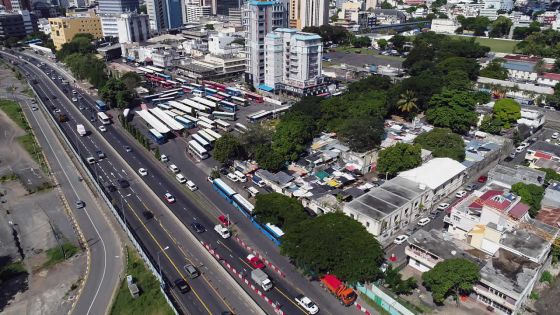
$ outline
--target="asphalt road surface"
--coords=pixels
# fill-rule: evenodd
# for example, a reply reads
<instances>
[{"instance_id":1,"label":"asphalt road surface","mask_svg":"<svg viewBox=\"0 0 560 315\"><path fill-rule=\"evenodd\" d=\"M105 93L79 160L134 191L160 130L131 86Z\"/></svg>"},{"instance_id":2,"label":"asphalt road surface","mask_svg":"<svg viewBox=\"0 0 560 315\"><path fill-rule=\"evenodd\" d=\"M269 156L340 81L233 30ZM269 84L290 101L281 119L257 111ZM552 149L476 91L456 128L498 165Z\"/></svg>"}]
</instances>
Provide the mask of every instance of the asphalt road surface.
<instances>
[{"instance_id":1,"label":"asphalt road surface","mask_svg":"<svg viewBox=\"0 0 560 315\"><path fill-rule=\"evenodd\" d=\"M51 128L48 119L43 111L31 111L32 104L25 102L22 106L37 137L39 142L63 193L87 241L90 253L89 273L82 293L74 309L75 314L105 314L110 306L113 291L120 283L119 276L123 268L122 251L121 241L109 221L104 215L98 200L90 191L86 184L78 179L79 175L78 170ZM87 206L79 210L74 208L75 200L83 200Z\"/></svg>"},{"instance_id":2,"label":"asphalt road surface","mask_svg":"<svg viewBox=\"0 0 560 315\"><path fill-rule=\"evenodd\" d=\"M97 156L95 150L102 150L108 157L89 167L103 186L111 183L120 188L117 180L126 179L131 186L107 192L115 204L124 209L123 216L129 227L141 242L156 269L160 269L167 285L182 312L192 314L217 314L227 310L245 314L258 314L262 311L239 289L233 280L219 273L224 271L205 252L201 253L201 246L194 244L182 225L178 225L175 218L169 214L162 202L146 189L141 180L120 156L132 161L136 155L125 152L123 145L109 145L95 129L98 124L92 125L56 86L62 86L61 81L53 83L49 80L34 66L22 65L26 72L35 73L41 82L35 85L42 99L46 99L47 106L54 106L51 111L60 111L68 116L70 121L60 124L66 134L83 159L89 156ZM192 280L188 279L183 269L183 265L190 262L198 266L204 276ZM190 293L182 294L174 287L173 281L181 277L188 282L192 289ZM76 127L78 123L84 124L89 134L82 138L77 134ZM93 106L92 100L82 100L81 104L89 107ZM108 130L105 134L108 139L113 132L112 126L108 126Z\"/></svg>"},{"instance_id":3,"label":"asphalt road surface","mask_svg":"<svg viewBox=\"0 0 560 315\"><path fill-rule=\"evenodd\" d=\"M223 240L211 229L217 222L217 217L222 214L229 215L237 234L282 271L285 277L267 268L267 272L275 284L275 288L265 294L274 304L279 306L287 314L304 314L305 312L293 299L299 294L305 294L318 304L323 314L356 314L360 313L353 307L346 308L340 305L336 299L322 289L317 282L311 282L306 279L291 265L286 257L280 255L278 248L260 232L235 208L216 192L206 180L207 175L198 168L195 162L186 155L185 139L179 137L169 142L176 145L165 145L161 147L161 152L169 155L174 163L181 169L184 175L198 185L199 191L190 192L185 186L178 183L164 165L147 152L116 123L108 128L108 132L102 133L105 139L123 157L134 171L144 167L148 172L148 176L141 178L160 199L167 191L177 198L177 203L168 205L172 212L186 227L194 221L202 223L209 232L195 235L199 240L211 245L225 261L245 275L249 275L251 267L246 261L248 251L233 239ZM242 281L236 278L243 289L268 312L272 311L271 307ZM84 99L78 103L91 109L82 111L88 115L97 112L93 109L94 101L87 95L83 95ZM162 254L162 271L177 269L172 266L165 266L170 262L164 262ZM115 170L114 175L127 177L131 175ZM132 147L133 152L125 152L124 146ZM96 137L98 132L93 132L87 138ZM103 182L107 179L107 175L100 174ZM151 237L140 237L145 243ZM138 196L145 200L143 194L133 193ZM141 185L132 185L135 190ZM68 125L73 125L73 117ZM78 111L75 106L71 111ZM72 128L69 132L75 132Z\"/></svg>"}]
</instances>

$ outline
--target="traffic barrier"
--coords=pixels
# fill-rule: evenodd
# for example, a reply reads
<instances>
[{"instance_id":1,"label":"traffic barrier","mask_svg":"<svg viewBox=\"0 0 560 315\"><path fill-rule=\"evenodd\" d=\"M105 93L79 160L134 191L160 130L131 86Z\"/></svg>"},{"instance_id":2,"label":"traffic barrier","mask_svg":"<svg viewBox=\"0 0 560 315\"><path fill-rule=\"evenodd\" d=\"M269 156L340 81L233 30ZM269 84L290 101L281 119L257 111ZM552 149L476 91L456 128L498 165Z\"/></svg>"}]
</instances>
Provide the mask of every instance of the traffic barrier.
<instances>
[{"instance_id":1,"label":"traffic barrier","mask_svg":"<svg viewBox=\"0 0 560 315\"><path fill-rule=\"evenodd\" d=\"M364 307L358 303L356 303L356 306L358 310L366 314L367 315L371 315L371 313Z\"/></svg>"}]
</instances>

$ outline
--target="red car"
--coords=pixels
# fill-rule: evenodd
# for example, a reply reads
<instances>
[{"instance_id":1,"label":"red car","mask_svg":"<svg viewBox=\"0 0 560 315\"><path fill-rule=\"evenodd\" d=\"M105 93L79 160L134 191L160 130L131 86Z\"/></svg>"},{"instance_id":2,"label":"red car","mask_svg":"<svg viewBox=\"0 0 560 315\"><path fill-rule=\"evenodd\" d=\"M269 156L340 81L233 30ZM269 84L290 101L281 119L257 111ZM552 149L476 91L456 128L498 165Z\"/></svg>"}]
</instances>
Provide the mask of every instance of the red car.
<instances>
[{"instance_id":1,"label":"red car","mask_svg":"<svg viewBox=\"0 0 560 315\"><path fill-rule=\"evenodd\" d=\"M263 269L265 266L265 264L257 257L252 254L249 254L247 257L249 264L255 268L259 269Z\"/></svg>"},{"instance_id":2,"label":"red car","mask_svg":"<svg viewBox=\"0 0 560 315\"><path fill-rule=\"evenodd\" d=\"M485 183L487 180L487 176L481 176L478 178L478 182L481 183Z\"/></svg>"},{"instance_id":3,"label":"red car","mask_svg":"<svg viewBox=\"0 0 560 315\"><path fill-rule=\"evenodd\" d=\"M227 216L222 215L218 217L218 218L220 222L223 226L228 227L232 224L231 221L227 220L229 219L225 217Z\"/></svg>"},{"instance_id":4,"label":"red car","mask_svg":"<svg viewBox=\"0 0 560 315\"><path fill-rule=\"evenodd\" d=\"M167 193L164 195L164 199L170 204L174 203L175 202L175 198L169 193Z\"/></svg>"}]
</instances>

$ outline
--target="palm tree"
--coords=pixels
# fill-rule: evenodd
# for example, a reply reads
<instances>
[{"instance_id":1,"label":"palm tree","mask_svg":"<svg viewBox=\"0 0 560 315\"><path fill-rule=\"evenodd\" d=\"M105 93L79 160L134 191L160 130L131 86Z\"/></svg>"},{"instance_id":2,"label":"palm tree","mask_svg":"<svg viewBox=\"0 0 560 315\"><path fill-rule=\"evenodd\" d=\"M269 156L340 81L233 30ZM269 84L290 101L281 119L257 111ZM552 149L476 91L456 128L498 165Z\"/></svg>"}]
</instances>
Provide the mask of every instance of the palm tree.
<instances>
[{"instance_id":1,"label":"palm tree","mask_svg":"<svg viewBox=\"0 0 560 315\"><path fill-rule=\"evenodd\" d=\"M397 105L399 110L404 113L405 112L409 113L413 111L413 110L417 108L417 104L416 103L418 100L415 96L413 91L407 90L406 92L400 95L400 99L397 101Z\"/></svg>"}]
</instances>

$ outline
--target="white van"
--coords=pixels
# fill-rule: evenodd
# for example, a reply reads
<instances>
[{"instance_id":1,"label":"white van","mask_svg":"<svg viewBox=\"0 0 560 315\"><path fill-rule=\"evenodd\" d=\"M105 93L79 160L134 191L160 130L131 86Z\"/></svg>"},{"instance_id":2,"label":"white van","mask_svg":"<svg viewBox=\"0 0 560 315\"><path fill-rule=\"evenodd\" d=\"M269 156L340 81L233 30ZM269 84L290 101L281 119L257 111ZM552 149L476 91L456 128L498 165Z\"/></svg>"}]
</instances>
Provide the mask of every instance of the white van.
<instances>
[{"instance_id":1,"label":"white van","mask_svg":"<svg viewBox=\"0 0 560 315\"><path fill-rule=\"evenodd\" d=\"M247 189L249 193L252 197L255 197L259 192L256 188L251 186L252 187L248 187Z\"/></svg>"},{"instance_id":2,"label":"white van","mask_svg":"<svg viewBox=\"0 0 560 315\"><path fill-rule=\"evenodd\" d=\"M235 182L239 181L238 177L234 174L233 173L229 173L225 176L227 176L227 178L234 182Z\"/></svg>"},{"instance_id":3,"label":"white van","mask_svg":"<svg viewBox=\"0 0 560 315\"><path fill-rule=\"evenodd\" d=\"M246 182L247 180L246 176L242 173L239 171L235 171L234 173L236 177L237 177L240 182Z\"/></svg>"},{"instance_id":4,"label":"white van","mask_svg":"<svg viewBox=\"0 0 560 315\"><path fill-rule=\"evenodd\" d=\"M187 180L183 175L179 173L179 174L176 175L176 178L179 183L183 184L187 182Z\"/></svg>"},{"instance_id":5,"label":"white van","mask_svg":"<svg viewBox=\"0 0 560 315\"><path fill-rule=\"evenodd\" d=\"M170 166L169 164L169 169L174 173L179 173L180 170L179 169L176 165L172 164Z\"/></svg>"},{"instance_id":6,"label":"white van","mask_svg":"<svg viewBox=\"0 0 560 315\"><path fill-rule=\"evenodd\" d=\"M188 180L187 179L186 186L192 191L194 191L198 189L198 188L192 181Z\"/></svg>"},{"instance_id":7,"label":"white van","mask_svg":"<svg viewBox=\"0 0 560 315\"><path fill-rule=\"evenodd\" d=\"M223 239L226 239L230 237L231 235L229 229L225 227L220 224L219 224L215 226L214 229Z\"/></svg>"}]
</instances>

